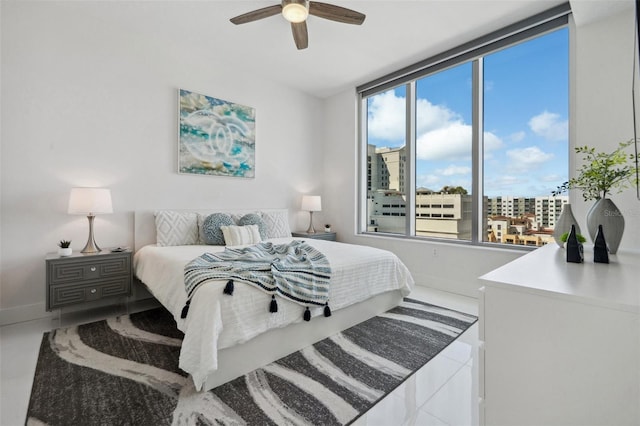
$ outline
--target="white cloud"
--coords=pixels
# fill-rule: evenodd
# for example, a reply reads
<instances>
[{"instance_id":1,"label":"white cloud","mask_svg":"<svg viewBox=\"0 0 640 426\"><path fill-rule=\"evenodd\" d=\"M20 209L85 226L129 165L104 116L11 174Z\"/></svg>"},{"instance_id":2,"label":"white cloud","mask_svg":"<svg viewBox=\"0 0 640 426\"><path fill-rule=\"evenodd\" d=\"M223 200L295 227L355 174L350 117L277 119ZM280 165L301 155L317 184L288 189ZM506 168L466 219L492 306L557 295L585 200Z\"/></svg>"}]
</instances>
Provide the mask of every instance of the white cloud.
<instances>
[{"instance_id":1,"label":"white cloud","mask_svg":"<svg viewBox=\"0 0 640 426\"><path fill-rule=\"evenodd\" d=\"M368 133L370 138L380 139L392 141L400 141L404 140L406 129L405 116L406 102L404 97L395 96L395 92L391 90L375 96L371 98L371 102L368 111Z\"/></svg>"},{"instance_id":2,"label":"white cloud","mask_svg":"<svg viewBox=\"0 0 640 426\"><path fill-rule=\"evenodd\" d=\"M416 126L416 132L419 135L435 130L452 123L458 123L462 124L463 121L461 116L453 111L444 106L431 104L427 99L421 98L416 101L416 117L417 121Z\"/></svg>"},{"instance_id":3,"label":"white cloud","mask_svg":"<svg viewBox=\"0 0 640 426\"><path fill-rule=\"evenodd\" d=\"M568 139L568 120L561 120L561 116L555 113L551 113L545 110L544 112L531 118L528 124L532 131L538 135L543 137L548 140L553 141L560 141Z\"/></svg>"},{"instance_id":4,"label":"white cloud","mask_svg":"<svg viewBox=\"0 0 640 426\"><path fill-rule=\"evenodd\" d=\"M539 180L543 182L560 182L568 179L565 175L564 177L558 174L549 174L551 175L546 175L540 176Z\"/></svg>"},{"instance_id":5,"label":"white cloud","mask_svg":"<svg viewBox=\"0 0 640 426\"><path fill-rule=\"evenodd\" d=\"M422 175L417 176L416 181L417 187L421 187L428 188L434 190L440 189L441 183L440 176L432 174Z\"/></svg>"},{"instance_id":6,"label":"white cloud","mask_svg":"<svg viewBox=\"0 0 640 426\"><path fill-rule=\"evenodd\" d=\"M444 176L461 175L472 173L471 172L471 167L451 165L444 169L439 169L435 172Z\"/></svg>"},{"instance_id":7,"label":"white cloud","mask_svg":"<svg viewBox=\"0 0 640 426\"><path fill-rule=\"evenodd\" d=\"M470 125L465 124L460 121L446 123L441 127L418 136L416 154L418 159L423 160L457 160L470 158L471 154L471 144L472 130ZM503 145L501 139L494 134L489 132L484 132L484 142L485 152L489 152L501 148Z\"/></svg>"},{"instance_id":8,"label":"white cloud","mask_svg":"<svg viewBox=\"0 0 640 426\"><path fill-rule=\"evenodd\" d=\"M509 175L502 175L492 178L488 178L485 183L485 192L499 192L502 190L508 190L512 191L516 185L526 183L526 179L522 179L521 177Z\"/></svg>"},{"instance_id":9,"label":"white cloud","mask_svg":"<svg viewBox=\"0 0 640 426\"><path fill-rule=\"evenodd\" d=\"M505 153L511 162L510 169L525 171L536 168L552 159L554 155L550 153L546 153L536 146L532 146L526 148L509 150Z\"/></svg>"},{"instance_id":10,"label":"white cloud","mask_svg":"<svg viewBox=\"0 0 640 426\"><path fill-rule=\"evenodd\" d=\"M416 152L418 160L451 160L466 159L471 156L471 126L465 123L459 114L442 105L434 105L426 99L422 98L416 101L416 122L417 142ZM371 100L368 111L368 133L370 138L399 142L404 140L406 131L405 114L405 97L396 95L393 90L374 96ZM503 143L496 135L490 132L484 132L485 153L502 147Z\"/></svg>"},{"instance_id":11,"label":"white cloud","mask_svg":"<svg viewBox=\"0 0 640 426\"><path fill-rule=\"evenodd\" d=\"M526 136L526 132L522 131L518 132L516 132L509 135L509 139L513 142L519 142L523 140Z\"/></svg>"}]
</instances>

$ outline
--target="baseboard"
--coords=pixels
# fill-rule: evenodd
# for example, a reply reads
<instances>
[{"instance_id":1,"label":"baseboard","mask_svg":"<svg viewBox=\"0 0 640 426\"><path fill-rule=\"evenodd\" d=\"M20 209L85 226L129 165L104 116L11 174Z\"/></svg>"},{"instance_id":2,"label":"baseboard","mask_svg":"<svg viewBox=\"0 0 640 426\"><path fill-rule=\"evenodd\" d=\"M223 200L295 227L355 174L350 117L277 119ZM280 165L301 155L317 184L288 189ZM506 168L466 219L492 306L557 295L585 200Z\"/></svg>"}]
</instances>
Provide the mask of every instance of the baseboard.
<instances>
[{"instance_id":1,"label":"baseboard","mask_svg":"<svg viewBox=\"0 0 640 426\"><path fill-rule=\"evenodd\" d=\"M22 322L46 318L51 318L52 313L46 311L46 307L44 302L34 304L2 309L0 309L0 326L2 326Z\"/></svg>"},{"instance_id":2,"label":"baseboard","mask_svg":"<svg viewBox=\"0 0 640 426\"><path fill-rule=\"evenodd\" d=\"M426 274L415 274L413 275L415 282L419 285L438 290L473 298L479 298L479 288L482 286L478 279L470 280L471 282L460 283L448 279Z\"/></svg>"}]
</instances>

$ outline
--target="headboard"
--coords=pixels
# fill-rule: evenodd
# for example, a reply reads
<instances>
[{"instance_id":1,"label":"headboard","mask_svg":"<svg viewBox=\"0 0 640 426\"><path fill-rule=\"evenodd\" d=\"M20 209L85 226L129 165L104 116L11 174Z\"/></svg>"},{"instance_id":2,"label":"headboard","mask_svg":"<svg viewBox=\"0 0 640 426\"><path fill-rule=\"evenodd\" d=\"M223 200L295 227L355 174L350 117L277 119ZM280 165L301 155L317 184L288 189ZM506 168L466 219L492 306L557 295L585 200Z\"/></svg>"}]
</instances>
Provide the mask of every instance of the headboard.
<instances>
[{"instance_id":1,"label":"headboard","mask_svg":"<svg viewBox=\"0 0 640 426\"><path fill-rule=\"evenodd\" d=\"M138 210L134 212L134 251L138 250L143 246L156 243L156 235L155 212L162 210L171 210L181 212L189 212L202 214L206 215L219 212L219 213L236 214L242 215L250 213L263 212L287 212L289 217L289 223L291 223L291 217L288 209L201 209L197 210L183 209L157 209L153 210Z\"/></svg>"}]
</instances>

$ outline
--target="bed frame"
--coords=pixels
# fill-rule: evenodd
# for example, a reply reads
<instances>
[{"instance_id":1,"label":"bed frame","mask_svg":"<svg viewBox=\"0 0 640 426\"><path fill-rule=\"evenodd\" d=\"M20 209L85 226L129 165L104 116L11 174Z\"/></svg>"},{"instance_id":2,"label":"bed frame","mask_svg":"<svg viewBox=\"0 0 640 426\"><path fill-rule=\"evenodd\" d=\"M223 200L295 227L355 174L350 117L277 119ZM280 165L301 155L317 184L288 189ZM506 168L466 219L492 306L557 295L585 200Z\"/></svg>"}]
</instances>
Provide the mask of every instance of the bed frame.
<instances>
[{"instance_id":1,"label":"bed frame","mask_svg":"<svg viewBox=\"0 0 640 426\"><path fill-rule=\"evenodd\" d=\"M222 349L218 352L218 370L207 378L204 390L209 390L296 351L301 349L388 310L402 302L402 293L397 290L378 295L370 299L333 312L331 317L315 317L309 322L296 323L282 328L270 330L242 344L228 348ZM136 251L146 244L155 244L156 238L154 212L148 210L134 212L134 246ZM249 213L257 211L280 211L284 209L253 209L251 210L214 210L218 212L222 212L238 214ZM211 214L212 210L179 210Z\"/></svg>"}]
</instances>

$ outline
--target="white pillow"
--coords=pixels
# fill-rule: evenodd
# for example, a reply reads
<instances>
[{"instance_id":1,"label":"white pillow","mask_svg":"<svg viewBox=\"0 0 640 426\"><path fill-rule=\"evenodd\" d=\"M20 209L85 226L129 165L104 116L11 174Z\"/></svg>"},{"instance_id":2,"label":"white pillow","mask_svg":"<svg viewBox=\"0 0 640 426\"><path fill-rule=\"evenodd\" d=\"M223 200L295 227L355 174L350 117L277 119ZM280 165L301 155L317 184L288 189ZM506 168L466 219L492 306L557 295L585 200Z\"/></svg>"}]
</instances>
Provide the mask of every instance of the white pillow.
<instances>
[{"instance_id":1,"label":"white pillow","mask_svg":"<svg viewBox=\"0 0 640 426\"><path fill-rule=\"evenodd\" d=\"M288 211L286 210L280 210L282 211L261 212L261 217L267 227L266 238L291 237L291 232L289 224Z\"/></svg>"},{"instance_id":2,"label":"white pillow","mask_svg":"<svg viewBox=\"0 0 640 426\"><path fill-rule=\"evenodd\" d=\"M156 233L156 242L158 246L193 245L198 244L199 237L197 219L197 214L195 213L172 211L159 211L155 213Z\"/></svg>"},{"instance_id":3,"label":"white pillow","mask_svg":"<svg viewBox=\"0 0 640 426\"><path fill-rule=\"evenodd\" d=\"M220 226L225 240L225 245L229 246L248 245L255 244L261 241L258 225L248 225L242 226L230 225L228 226Z\"/></svg>"}]
</instances>

